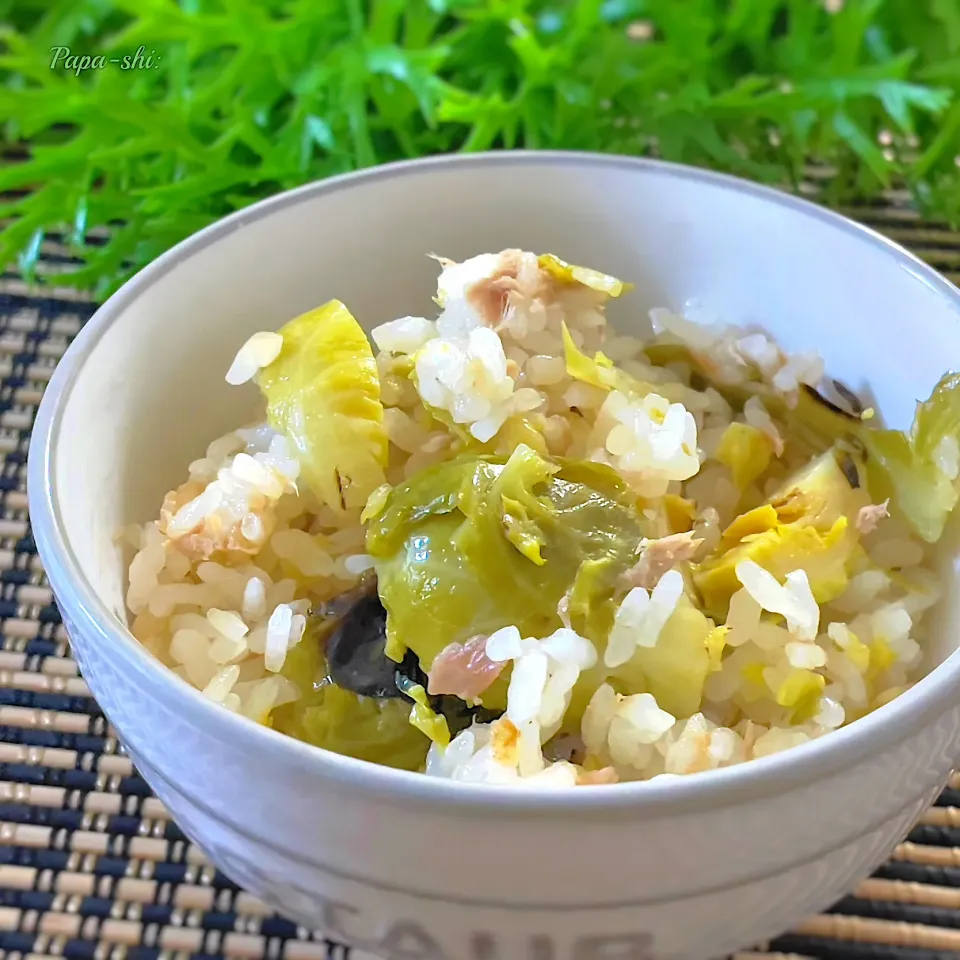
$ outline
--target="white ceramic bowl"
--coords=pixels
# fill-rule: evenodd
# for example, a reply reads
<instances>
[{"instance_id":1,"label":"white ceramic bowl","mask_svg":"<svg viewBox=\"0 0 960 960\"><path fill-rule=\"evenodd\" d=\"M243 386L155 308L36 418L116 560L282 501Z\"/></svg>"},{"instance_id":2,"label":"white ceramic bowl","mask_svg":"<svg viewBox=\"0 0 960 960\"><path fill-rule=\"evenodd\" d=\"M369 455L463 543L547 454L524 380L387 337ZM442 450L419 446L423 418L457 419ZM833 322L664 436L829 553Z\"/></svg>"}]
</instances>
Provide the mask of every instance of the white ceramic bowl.
<instances>
[{"instance_id":1,"label":"white ceramic bowl","mask_svg":"<svg viewBox=\"0 0 960 960\"><path fill-rule=\"evenodd\" d=\"M550 252L638 283L611 313L622 329L637 329L651 306L679 307L693 296L728 321L764 323L790 349L818 348L832 373L857 388L868 384L893 424L904 427L946 367L960 368L960 292L912 256L866 229L800 200L726 177L661 163L580 154L500 153L392 165L311 185L260 203L199 233L147 267L96 313L61 361L40 408L30 453L29 490L34 534L84 675L142 774L193 840L232 878L296 920L394 960L639 960L646 957L708 958L767 937L834 901L883 860L944 783L960 752L960 659L955 652L960 593L952 591L929 656L936 668L912 690L867 718L812 744L750 764L678 780L541 793L443 782L335 756L278 735L209 703L145 652L123 626L125 570L113 538L123 524L149 519L207 442L252 414L256 392L238 394L222 378L237 348L254 330L271 329L328 298L342 298L365 326L429 310L437 270L427 251L455 258L511 246Z\"/></svg>"}]
</instances>

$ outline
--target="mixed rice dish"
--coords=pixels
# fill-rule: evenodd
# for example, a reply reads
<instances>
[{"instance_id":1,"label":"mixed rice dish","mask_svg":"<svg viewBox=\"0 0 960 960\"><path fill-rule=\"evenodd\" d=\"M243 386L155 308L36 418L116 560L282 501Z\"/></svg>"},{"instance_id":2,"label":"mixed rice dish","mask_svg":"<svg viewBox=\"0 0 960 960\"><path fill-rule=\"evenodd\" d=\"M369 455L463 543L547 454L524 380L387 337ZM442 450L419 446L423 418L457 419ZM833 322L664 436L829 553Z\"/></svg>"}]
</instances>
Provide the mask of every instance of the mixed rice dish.
<instances>
[{"instance_id":1,"label":"mixed rice dish","mask_svg":"<svg viewBox=\"0 0 960 960\"><path fill-rule=\"evenodd\" d=\"M619 336L607 324L604 308L630 285L549 255L507 250L456 263L439 257L438 318L402 317L365 333L344 305L335 300L245 342L225 378L232 385L254 380L263 397L263 418L213 441L151 521L124 534L134 545L127 600L133 634L163 663L221 707L328 750L441 778L478 783L569 786L614 783L705 771L763 757L822 736L893 700L921 676L927 615L941 593L932 553L956 502L960 469L960 375L946 374L905 433L883 429L878 415L843 385L828 379L816 354L788 356L764 333L654 309L651 336Z\"/></svg>"}]
</instances>

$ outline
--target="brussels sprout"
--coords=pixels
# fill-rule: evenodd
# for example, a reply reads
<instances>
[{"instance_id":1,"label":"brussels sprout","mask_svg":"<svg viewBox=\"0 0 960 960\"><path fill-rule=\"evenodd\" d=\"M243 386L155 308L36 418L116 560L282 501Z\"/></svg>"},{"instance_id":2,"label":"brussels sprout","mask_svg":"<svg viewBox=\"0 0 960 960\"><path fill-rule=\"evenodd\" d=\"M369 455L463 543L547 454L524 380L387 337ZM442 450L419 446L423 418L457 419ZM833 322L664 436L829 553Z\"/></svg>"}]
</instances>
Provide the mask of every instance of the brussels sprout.
<instances>
[{"instance_id":1,"label":"brussels sprout","mask_svg":"<svg viewBox=\"0 0 960 960\"><path fill-rule=\"evenodd\" d=\"M793 570L802 569L806 572L817 602L826 603L843 593L848 581L848 567L857 547L858 539L855 528L848 518L857 516L858 508L867 502L865 494L852 485L847 471L840 464L853 459L845 452L830 451L796 474L766 504L736 518L724 533L719 550L704 560L694 571L693 580L700 593L706 613L723 620L730 597L741 586L735 572L738 563L749 558L781 579Z\"/></svg>"},{"instance_id":2,"label":"brussels sprout","mask_svg":"<svg viewBox=\"0 0 960 960\"><path fill-rule=\"evenodd\" d=\"M940 538L949 515L958 502L957 478L958 442L960 438L960 374L953 373L944 376L926 402L918 404L910 433L887 430L864 430L861 436L870 458L868 476L872 491L879 500L891 495L921 539L933 543Z\"/></svg>"},{"instance_id":3,"label":"brussels sprout","mask_svg":"<svg viewBox=\"0 0 960 960\"><path fill-rule=\"evenodd\" d=\"M388 449L377 366L364 331L341 302L334 300L289 322L280 330L284 342L278 357L258 374L257 381L267 403L268 422L294 444L301 466L301 476L312 491L334 510L363 505L370 493L383 483Z\"/></svg>"},{"instance_id":4,"label":"brussels sprout","mask_svg":"<svg viewBox=\"0 0 960 960\"><path fill-rule=\"evenodd\" d=\"M408 648L414 651L426 672L445 645L515 624L525 636L545 636L561 625L557 610L561 600L577 584L576 601L570 608L574 627L598 644L605 642L613 612L604 610L612 603L617 578L636 561L635 549L647 531L628 488L612 469L601 464L548 459L521 445L507 461L491 457L466 456L426 469L392 491L382 512L369 524L366 549L375 558L381 599L387 611L387 654L399 662ZM502 677L482 697L485 707L503 708L507 678Z\"/></svg>"}]
</instances>

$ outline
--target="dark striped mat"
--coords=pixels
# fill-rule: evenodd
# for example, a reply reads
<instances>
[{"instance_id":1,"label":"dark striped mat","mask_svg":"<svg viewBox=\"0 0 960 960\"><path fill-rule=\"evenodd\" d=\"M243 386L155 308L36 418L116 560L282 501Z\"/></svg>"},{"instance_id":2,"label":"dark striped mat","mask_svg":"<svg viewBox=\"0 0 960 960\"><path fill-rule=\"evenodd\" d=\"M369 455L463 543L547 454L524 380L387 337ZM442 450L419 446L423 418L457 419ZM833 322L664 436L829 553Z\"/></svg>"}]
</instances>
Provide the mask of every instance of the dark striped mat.
<instances>
[{"instance_id":1,"label":"dark striped mat","mask_svg":"<svg viewBox=\"0 0 960 960\"><path fill-rule=\"evenodd\" d=\"M223 957L280 960L368 960L280 917L221 874L189 843L127 759L78 672L35 549L27 512L25 464L33 416L55 364L94 308L84 296L66 290L40 294L10 275L0 279L0 828L0 959L147 960ZM933 960L938 957L960 957L960 780L958 776L885 866L833 909L743 958L810 957L828 960ZM956 282L960 282L960 235L922 223L901 195L891 194L883 204L844 211L902 242ZM43 269L54 272L68 262L65 248L49 242L44 249Z\"/></svg>"}]
</instances>

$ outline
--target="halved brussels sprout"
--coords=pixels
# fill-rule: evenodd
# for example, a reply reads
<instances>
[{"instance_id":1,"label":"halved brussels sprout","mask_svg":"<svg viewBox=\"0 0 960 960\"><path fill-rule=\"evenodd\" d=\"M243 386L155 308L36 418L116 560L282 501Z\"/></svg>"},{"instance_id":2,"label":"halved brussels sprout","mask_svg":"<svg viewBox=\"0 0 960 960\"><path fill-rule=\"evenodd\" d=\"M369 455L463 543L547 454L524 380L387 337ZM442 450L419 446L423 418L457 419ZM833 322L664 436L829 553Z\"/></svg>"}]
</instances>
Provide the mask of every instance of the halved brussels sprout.
<instances>
[{"instance_id":1,"label":"halved brussels sprout","mask_svg":"<svg viewBox=\"0 0 960 960\"><path fill-rule=\"evenodd\" d=\"M751 559L781 579L793 570L802 569L806 572L815 597L819 603L830 602L842 593L848 581L848 567L859 543L855 526L850 520L867 501L865 492L854 488L838 457L849 457L831 451L797 473L766 504L738 517L724 532L719 549L695 569L693 579L709 615L724 619L730 597L740 586L735 567L743 560Z\"/></svg>"},{"instance_id":2,"label":"halved brussels sprout","mask_svg":"<svg viewBox=\"0 0 960 960\"><path fill-rule=\"evenodd\" d=\"M362 506L371 492L383 483L388 450L377 365L363 329L341 302L333 300L288 322L280 331L284 346L274 361L260 371L256 379L266 401L268 421L277 431L285 435L297 450L303 481L331 508L338 511L348 506Z\"/></svg>"},{"instance_id":3,"label":"halved brussels sprout","mask_svg":"<svg viewBox=\"0 0 960 960\"><path fill-rule=\"evenodd\" d=\"M545 636L561 625L557 606L571 588L582 587L583 604L569 604L574 626L597 643L605 641L611 619L598 614L598 608L612 601L617 578L635 562L635 548L645 534L645 524L628 489L612 469L600 464L547 459L521 445L508 460L470 455L426 469L393 490L383 511L369 524L366 548L376 561L380 597L388 613L388 655L399 661L407 648L414 650L426 672L445 645L516 624L525 636ZM506 684L501 677L482 698L485 706L501 706ZM593 571L588 589L583 588L586 571Z\"/></svg>"},{"instance_id":4,"label":"halved brussels sprout","mask_svg":"<svg viewBox=\"0 0 960 960\"><path fill-rule=\"evenodd\" d=\"M960 449L960 374L950 373L942 378L927 401L918 404L910 433L887 430L863 430L861 437L869 455L869 480L872 492L878 500L891 496L921 538L932 544L940 538L949 515L958 502L957 464Z\"/></svg>"}]
</instances>

